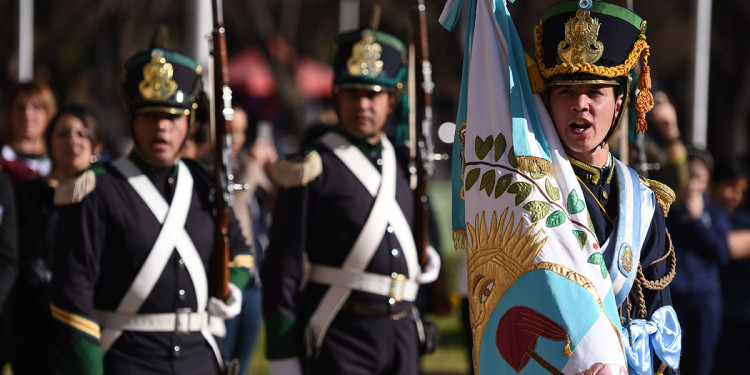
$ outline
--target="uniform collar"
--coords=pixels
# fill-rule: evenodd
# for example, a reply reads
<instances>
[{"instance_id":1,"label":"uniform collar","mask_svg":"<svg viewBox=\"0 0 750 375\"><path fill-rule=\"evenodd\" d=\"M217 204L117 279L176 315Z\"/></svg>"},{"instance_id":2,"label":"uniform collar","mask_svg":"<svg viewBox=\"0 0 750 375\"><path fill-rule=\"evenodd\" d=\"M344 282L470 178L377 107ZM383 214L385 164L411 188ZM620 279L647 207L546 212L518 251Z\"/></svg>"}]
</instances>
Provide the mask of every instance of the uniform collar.
<instances>
[{"instance_id":1,"label":"uniform collar","mask_svg":"<svg viewBox=\"0 0 750 375\"><path fill-rule=\"evenodd\" d=\"M135 151L131 151L128 157L136 166L143 173L148 175L152 175L160 172L167 171L171 169L171 174L176 176L178 168L178 163L170 167L156 167L149 164L144 161Z\"/></svg>"},{"instance_id":2,"label":"uniform collar","mask_svg":"<svg viewBox=\"0 0 750 375\"><path fill-rule=\"evenodd\" d=\"M376 157L380 156L383 148L381 141L376 144L372 144L363 139L359 139L349 134L342 129L337 127L336 131L343 136L359 149L362 153L369 157ZM385 134L381 135L385 137Z\"/></svg>"},{"instance_id":3,"label":"uniform collar","mask_svg":"<svg viewBox=\"0 0 750 375\"><path fill-rule=\"evenodd\" d=\"M614 173L613 162L613 157L611 153L608 156L607 162L604 167L599 167L588 164L568 154L568 156L575 173L583 182L590 185L607 184L611 183L611 180ZM603 176L605 180L601 180Z\"/></svg>"}]
</instances>

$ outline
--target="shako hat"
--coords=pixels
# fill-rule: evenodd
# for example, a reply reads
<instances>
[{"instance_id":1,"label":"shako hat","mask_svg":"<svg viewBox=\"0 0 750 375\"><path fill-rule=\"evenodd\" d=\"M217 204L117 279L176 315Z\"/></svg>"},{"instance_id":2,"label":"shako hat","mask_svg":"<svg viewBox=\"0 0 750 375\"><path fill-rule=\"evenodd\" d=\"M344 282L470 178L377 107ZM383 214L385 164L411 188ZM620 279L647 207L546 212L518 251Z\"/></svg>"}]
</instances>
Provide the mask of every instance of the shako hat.
<instances>
[{"instance_id":1,"label":"shako hat","mask_svg":"<svg viewBox=\"0 0 750 375\"><path fill-rule=\"evenodd\" d=\"M406 51L403 43L396 37L381 31L366 28L347 32L338 35L334 46L335 56L333 67L335 75L334 80L334 86L340 89L351 88L356 88L374 91L394 91L402 88L407 73L406 60Z\"/></svg>"},{"instance_id":2,"label":"shako hat","mask_svg":"<svg viewBox=\"0 0 750 375\"><path fill-rule=\"evenodd\" d=\"M628 9L607 2L590 0L563 1L552 5L544 11L540 24L535 27L536 59L539 71L546 85L606 84L621 85L624 89L626 103L631 70L643 59L638 84L639 92L636 98L635 105L637 112L636 125L637 131L645 131L646 127L645 115L653 106L653 97L651 93L650 70L648 65L649 47L646 41L646 21Z\"/></svg>"},{"instance_id":3,"label":"shako hat","mask_svg":"<svg viewBox=\"0 0 750 375\"><path fill-rule=\"evenodd\" d=\"M198 107L199 98L203 95L201 81L202 67L193 59L180 53L159 48L154 48L134 55L124 65L121 81L121 94L131 115L147 112L156 111L174 114L194 115Z\"/></svg>"}]
</instances>

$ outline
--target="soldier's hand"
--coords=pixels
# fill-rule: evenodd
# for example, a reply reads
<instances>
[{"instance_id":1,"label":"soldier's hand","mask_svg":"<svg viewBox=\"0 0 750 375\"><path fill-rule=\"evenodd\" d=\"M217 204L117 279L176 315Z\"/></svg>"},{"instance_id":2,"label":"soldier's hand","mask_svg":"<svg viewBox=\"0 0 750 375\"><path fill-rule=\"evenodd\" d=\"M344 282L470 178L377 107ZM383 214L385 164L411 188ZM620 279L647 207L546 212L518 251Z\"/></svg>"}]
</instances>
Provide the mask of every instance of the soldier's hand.
<instances>
[{"instance_id":1,"label":"soldier's hand","mask_svg":"<svg viewBox=\"0 0 750 375\"><path fill-rule=\"evenodd\" d=\"M207 309L210 314L225 319L231 319L237 316L241 312L242 304L242 291L235 285L229 282L228 286L230 293L225 301L215 297L210 297Z\"/></svg>"}]
</instances>

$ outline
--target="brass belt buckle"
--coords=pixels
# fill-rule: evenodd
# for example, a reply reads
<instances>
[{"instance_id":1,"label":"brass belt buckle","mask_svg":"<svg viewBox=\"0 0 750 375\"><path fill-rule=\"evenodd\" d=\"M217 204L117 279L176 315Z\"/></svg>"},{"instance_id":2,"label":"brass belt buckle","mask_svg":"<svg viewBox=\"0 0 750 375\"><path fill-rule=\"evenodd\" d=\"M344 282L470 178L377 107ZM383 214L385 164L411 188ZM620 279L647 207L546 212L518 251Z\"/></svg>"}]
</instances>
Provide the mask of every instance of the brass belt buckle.
<instances>
[{"instance_id":1,"label":"brass belt buckle","mask_svg":"<svg viewBox=\"0 0 750 375\"><path fill-rule=\"evenodd\" d=\"M393 272L391 275L391 279L389 291L389 303L392 304L396 302L401 302L403 299L403 295L405 284L407 277L404 275Z\"/></svg>"}]
</instances>

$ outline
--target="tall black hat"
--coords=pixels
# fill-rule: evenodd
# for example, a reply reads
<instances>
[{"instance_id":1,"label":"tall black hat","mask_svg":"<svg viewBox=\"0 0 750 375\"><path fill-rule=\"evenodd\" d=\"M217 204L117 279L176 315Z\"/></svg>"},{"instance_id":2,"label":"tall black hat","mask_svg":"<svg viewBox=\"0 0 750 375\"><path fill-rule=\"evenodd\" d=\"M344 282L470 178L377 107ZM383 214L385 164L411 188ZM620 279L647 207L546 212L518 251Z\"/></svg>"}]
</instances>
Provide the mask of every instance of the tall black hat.
<instances>
[{"instance_id":1,"label":"tall black hat","mask_svg":"<svg viewBox=\"0 0 750 375\"><path fill-rule=\"evenodd\" d=\"M194 115L198 107L198 101L202 94L202 85L201 80L202 68L194 59L176 52L159 48L155 48L137 54L130 58L124 65L121 82L121 94L131 115L153 111L165 112L172 114Z\"/></svg>"},{"instance_id":2,"label":"tall black hat","mask_svg":"<svg viewBox=\"0 0 750 375\"><path fill-rule=\"evenodd\" d=\"M335 75L334 80L334 86L341 88L357 88L379 92L384 91L393 91L401 89L407 74L406 59L406 51L404 45L398 38L381 31L369 29L361 29L354 31L339 34L334 47L336 52L333 67Z\"/></svg>"},{"instance_id":3,"label":"tall black hat","mask_svg":"<svg viewBox=\"0 0 750 375\"><path fill-rule=\"evenodd\" d=\"M651 93L650 70L648 65L649 47L646 41L646 21L630 10L606 2L589 0L557 2L545 10L540 23L535 29L536 55L540 73L546 85L604 84L623 85L626 96L631 71L641 59L643 59L638 84L639 91L635 103L637 112L636 127L638 131L645 131L646 127L645 115L653 106L653 97Z\"/></svg>"}]
</instances>

